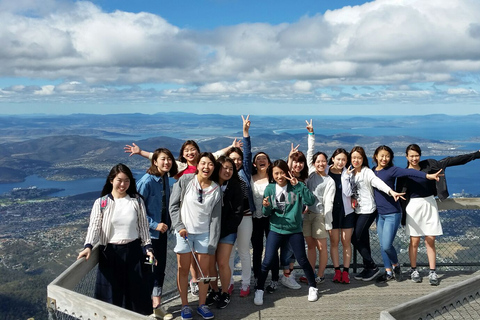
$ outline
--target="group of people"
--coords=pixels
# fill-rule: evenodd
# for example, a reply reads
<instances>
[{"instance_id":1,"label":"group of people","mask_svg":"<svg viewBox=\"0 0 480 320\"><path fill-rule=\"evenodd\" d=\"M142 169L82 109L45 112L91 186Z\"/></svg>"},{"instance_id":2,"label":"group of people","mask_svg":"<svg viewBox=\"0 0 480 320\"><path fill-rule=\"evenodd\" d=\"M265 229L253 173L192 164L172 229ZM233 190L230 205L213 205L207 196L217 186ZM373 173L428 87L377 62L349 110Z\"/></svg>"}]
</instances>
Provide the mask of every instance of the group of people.
<instances>
[{"instance_id":1,"label":"group of people","mask_svg":"<svg viewBox=\"0 0 480 320\"><path fill-rule=\"evenodd\" d=\"M447 166L460 165L480 157L480 152L437 160L431 159L420 161L421 149L414 143L405 149L409 167L405 169L393 166L393 150L386 145L378 146L373 155L374 167L370 170L367 155L362 147L356 146L350 152L337 148L329 159L324 152L314 152L315 136L312 121L307 121L308 141L307 156L293 145L287 159L272 162L266 152L258 152L252 157L250 135L250 119L243 117L243 140L214 153L201 152L194 140L188 140L182 145L177 161L168 149L160 148L150 154L134 144L125 146L125 152L149 158L152 165L136 184L130 168L122 164L114 166L108 176L100 198L94 202L84 250L77 256L89 258L94 244L100 243L99 265L95 291L95 298L144 314L167 320L174 318L161 305L167 255L167 234L172 229L176 236L177 284L182 304L181 319L192 319L193 313L188 301L189 273L191 293L198 295L197 313L205 319L214 318L210 305L224 308L229 304L234 287L232 271L236 250L240 258L242 274L240 296L247 297L250 293L252 270L255 281L254 305L262 305L265 291L272 294L280 283L291 289L301 289L292 273L295 260L305 273L298 281L308 283L308 301L318 301L317 285L325 281L325 271L328 259L327 240L330 239L330 256L335 269L333 282L350 284L351 242L363 259L363 271L353 277L358 280L401 281L402 273L393 241L400 223L404 224L409 237L410 277L416 283L421 281L416 261L420 237L424 236L430 268L429 283L437 286L435 238L443 233L434 196L444 199L449 196L444 173ZM385 273L381 273L371 254L369 228L376 221ZM343 247L343 271L340 265L339 242ZM172 176L176 180L171 191L169 181ZM272 280L265 286L269 270ZM283 267L283 277L279 276L279 267ZM319 252L318 268L315 272Z\"/></svg>"}]
</instances>

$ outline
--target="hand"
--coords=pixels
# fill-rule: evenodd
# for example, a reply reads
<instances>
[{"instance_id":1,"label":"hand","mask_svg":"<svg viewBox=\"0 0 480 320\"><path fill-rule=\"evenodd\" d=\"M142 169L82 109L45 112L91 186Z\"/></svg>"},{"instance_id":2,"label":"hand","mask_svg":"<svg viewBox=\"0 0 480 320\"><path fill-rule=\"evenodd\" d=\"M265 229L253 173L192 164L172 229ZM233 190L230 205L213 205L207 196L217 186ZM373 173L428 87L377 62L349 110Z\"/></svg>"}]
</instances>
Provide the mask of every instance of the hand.
<instances>
[{"instance_id":1,"label":"hand","mask_svg":"<svg viewBox=\"0 0 480 320\"><path fill-rule=\"evenodd\" d=\"M309 133L313 133L314 132L313 127L313 123L311 118L310 120L310 124L306 119L306 125L307 123L306 129L307 129Z\"/></svg>"},{"instance_id":2,"label":"hand","mask_svg":"<svg viewBox=\"0 0 480 320\"><path fill-rule=\"evenodd\" d=\"M77 260L82 259L80 258L85 257L86 260L88 260L91 254L91 250L90 248L86 248L80 252L77 258Z\"/></svg>"},{"instance_id":3,"label":"hand","mask_svg":"<svg viewBox=\"0 0 480 320\"><path fill-rule=\"evenodd\" d=\"M298 184L298 179L293 175L289 172L288 173L289 177L285 176L286 179L290 181L291 185L294 186Z\"/></svg>"},{"instance_id":4,"label":"hand","mask_svg":"<svg viewBox=\"0 0 480 320\"><path fill-rule=\"evenodd\" d=\"M389 192L392 197L393 197L395 201L399 201L397 200L400 199L406 200L403 196L406 194L404 193L400 193L393 191L395 190L390 190Z\"/></svg>"},{"instance_id":5,"label":"hand","mask_svg":"<svg viewBox=\"0 0 480 320\"><path fill-rule=\"evenodd\" d=\"M182 229L179 231L179 235L183 238L184 238L185 240L188 235L187 231L186 229Z\"/></svg>"},{"instance_id":6,"label":"hand","mask_svg":"<svg viewBox=\"0 0 480 320\"><path fill-rule=\"evenodd\" d=\"M146 255L149 257L149 261L155 262L154 263L155 267L157 264L157 260L155 258L153 253L148 251L147 251Z\"/></svg>"},{"instance_id":7,"label":"hand","mask_svg":"<svg viewBox=\"0 0 480 320\"><path fill-rule=\"evenodd\" d=\"M269 207L270 205L270 203L268 199L270 198L266 197L265 197L262 202L262 205L265 207Z\"/></svg>"},{"instance_id":8,"label":"hand","mask_svg":"<svg viewBox=\"0 0 480 320\"><path fill-rule=\"evenodd\" d=\"M240 148L240 150L243 146L243 142L240 140L238 140L235 138L232 144L232 147Z\"/></svg>"},{"instance_id":9,"label":"hand","mask_svg":"<svg viewBox=\"0 0 480 320\"><path fill-rule=\"evenodd\" d=\"M291 150L289 154L289 158L294 154L298 152L298 149L300 145L299 143L295 148L294 145L295 144L291 143Z\"/></svg>"},{"instance_id":10,"label":"hand","mask_svg":"<svg viewBox=\"0 0 480 320\"><path fill-rule=\"evenodd\" d=\"M355 170L355 169L351 164L347 169L347 174L351 175Z\"/></svg>"},{"instance_id":11,"label":"hand","mask_svg":"<svg viewBox=\"0 0 480 320\"><path fill-rule=\"evenodd\" d=\"M439 181L439 177L442 176L444 176L444 174L440 174L442 170L441 168L439 171L433 174L427 174L426 177L428 180L434 180Z\"/></svg>"},{"instance_id":12,"label":"hand","mask_svg":"<svg viewBox=\"0 0 480 320\"><path fill-rule=\"evenodd\" d=\"M168 226L164 223L159 223L156 228L156 230L162 232L160 233L164 233L168 231Z\"/></svg>"},{"instance_id":13,"label":"hand","mask_svg":"<svg viewBox=\"0 0 480 320\"><path fill-rule=\"evenodd\" d=\"M243 114L242 116L243 124L243 133L244 137L248 137L249 135L249 130L251 123L249 119L249 115L248 114L246 118L244 118Z\"/></svg>"},{"instance_id":14,"label":"hand","mask_svg":"<svg viewBox=\"0 0 480 320\"><path fill-rule=\"evenodd\" d=\"M141 150L139 146L138 146L134 143L131 144L133 145L126 145L124 148L124 152L126 153L130 153L129 157L135 154L140 154Z\"/></svg>"}]
</instances>

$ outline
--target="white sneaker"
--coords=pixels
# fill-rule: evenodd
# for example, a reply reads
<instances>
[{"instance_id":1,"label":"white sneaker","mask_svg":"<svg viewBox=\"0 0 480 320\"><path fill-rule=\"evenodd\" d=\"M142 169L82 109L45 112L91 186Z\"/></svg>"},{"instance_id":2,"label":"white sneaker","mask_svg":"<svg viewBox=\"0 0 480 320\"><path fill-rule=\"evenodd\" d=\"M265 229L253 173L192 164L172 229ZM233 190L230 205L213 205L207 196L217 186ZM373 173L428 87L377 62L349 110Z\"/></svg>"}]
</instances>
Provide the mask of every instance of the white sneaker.
<instances>
[{"instance_id":1,"label":"white sneaker","mask_svg":"<svg viewBox=\"0 0 480 320\"><path fill-rule=\"evenodd\" d=\"M258 289L255 291L254 304L259 306L262 305L263 305L263 298L264 292L265 291Z\"/></svg>"},{"instance_id":2,"label":"white sneaker","mask_svg":"<svg viewBox=\"0 0 480 320\"><path fill-rule=\"evenodd\" d=\"M283 276L280 281L282 284L288 288L293 289L300 289L301 287L301 285L297 283L293 275L291 275L288 277Z\"/></svg>"},{"instance_id":3,"label":"white sneaker","mask_svg":"<svg viewBox=\"0 0 480 320\"><path fill-rule=\"evenodd\" d=\"M308 301L312 302L317 301L319 297L318 296L318 289L313 287L309 287Z\"/></svg>"}]
</instances>

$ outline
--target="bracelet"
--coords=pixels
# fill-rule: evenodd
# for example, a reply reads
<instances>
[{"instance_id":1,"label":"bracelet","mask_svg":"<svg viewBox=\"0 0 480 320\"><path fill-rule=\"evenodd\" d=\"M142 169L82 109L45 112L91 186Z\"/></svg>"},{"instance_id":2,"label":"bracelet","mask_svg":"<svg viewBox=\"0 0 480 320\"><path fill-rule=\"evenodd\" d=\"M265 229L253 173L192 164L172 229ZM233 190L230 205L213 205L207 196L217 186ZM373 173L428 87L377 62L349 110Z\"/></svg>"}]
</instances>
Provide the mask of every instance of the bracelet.
<instances>
[{"instance_id":1,"label":"bracelet","mask_svg":"<svg viewBox=\"0 0 480 320\"><path fill-rule=\"evenodd\" d=\"M308 135L314 135L314 132L308 132Z\"/></svg>"}]
</instances>

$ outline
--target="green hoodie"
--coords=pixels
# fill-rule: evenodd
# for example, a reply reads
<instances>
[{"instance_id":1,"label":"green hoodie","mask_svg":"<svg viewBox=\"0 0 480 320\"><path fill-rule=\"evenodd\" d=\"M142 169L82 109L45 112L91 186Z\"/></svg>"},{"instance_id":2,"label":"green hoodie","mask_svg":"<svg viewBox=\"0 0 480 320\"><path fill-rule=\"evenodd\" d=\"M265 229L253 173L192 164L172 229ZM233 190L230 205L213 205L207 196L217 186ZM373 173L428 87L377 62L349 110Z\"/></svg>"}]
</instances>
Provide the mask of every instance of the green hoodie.
<instances>
[{"instance_id":1,"label":"green hoodie","mask_svg":"<svg viewBox=\"0 0 480 320\"><path fill-rule=\"evenodd\" d=\"M315 201L315 197L311 191L306 187L304 183L300 182L293 186L289 183L287 185L287 195L285 201L285 207L284 211L277 207L276 198L276 184L274 183L267 186L264 193L264 197L268 197L270 205L269 207L262 207L263 216L270 216L270 230L280 234L293 234L302 232L302 220L303 204L307 205L313 205Z\"/></svg>"}]
</instances>

